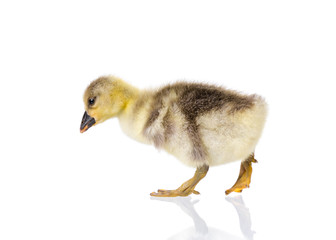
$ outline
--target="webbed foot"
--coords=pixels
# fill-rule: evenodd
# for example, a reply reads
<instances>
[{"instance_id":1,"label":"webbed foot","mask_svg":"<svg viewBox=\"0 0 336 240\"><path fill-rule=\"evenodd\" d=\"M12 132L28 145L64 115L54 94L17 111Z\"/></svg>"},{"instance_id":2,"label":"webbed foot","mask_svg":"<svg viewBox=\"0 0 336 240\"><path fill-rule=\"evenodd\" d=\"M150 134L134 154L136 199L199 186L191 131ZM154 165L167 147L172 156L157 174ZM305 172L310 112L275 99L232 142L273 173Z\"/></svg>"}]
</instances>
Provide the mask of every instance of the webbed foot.
<instances>
[{"instance_id":1,"label":"webbed foot","mask_svg":"<svg viewBox=\"0 0 336 240\"><path fill-rule=\"evenodd\" d=\"M175 190L169 190L159 189L158 192L153 192L149 195L156 197L172 197L183 196L187 196L193 193L194 194L200 194L198 191L194 190L194 189L201 179L203 179L206 175L209 168L209 166L205 165L204 166L197 168L197 169L193 177L184 183L178 188Z\"/></svg>"},{"instance_id":2,"label":"webbed foot","mask_svg":"<svg viewBox=\"0 0 336 240\"><path fill-rule=\"evenodd\" d=\"M197 195L201 194L198 191L189 189L181 190L179 188L175 190L170 190L158 189L158 191L157 192L153 192L150 194L151 196L160 197L172 197L183 196L187 196L193 193Z\"/></svg>"},{"instance_id":3,"label":"webbed foot","mask_svg":"<svg viewBox=\"0 0 336 240\"><path fill-rule=\"evenodd\" d=\"M236 182L231 188L225 191L226 195L230 194L232 192L242 192L242 190L249 187L251 181L252 169L252 162L257 164L257 160L254 158L254 154L251 154L248 158L241 163L240 173Z\"/></svg>"}]
</instances>

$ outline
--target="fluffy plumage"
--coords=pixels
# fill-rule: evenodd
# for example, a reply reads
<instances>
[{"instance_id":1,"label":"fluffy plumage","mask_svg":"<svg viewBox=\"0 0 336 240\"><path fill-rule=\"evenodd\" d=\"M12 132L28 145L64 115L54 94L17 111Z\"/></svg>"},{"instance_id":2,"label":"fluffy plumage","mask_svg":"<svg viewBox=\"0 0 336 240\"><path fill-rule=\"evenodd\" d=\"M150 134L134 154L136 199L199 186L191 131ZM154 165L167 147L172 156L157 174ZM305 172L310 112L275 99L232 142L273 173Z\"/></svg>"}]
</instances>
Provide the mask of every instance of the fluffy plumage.
<instances>
[{"instance_id":1,"label":"fluffy plumage","mask_svg":"<svg viewBox=\"0 0 336 240\"><path fill-rule=\"evenodd\" d=\"M111 117L118 117L123 131L132 138L143 143L152 144L157 148L165 150L187 165L199 168L203 166L212 166L238 160L245 160L252 154L261 135L267 115L267 105L262 97L255 95L244 95L237 92L220 87L206 84L181 82L174 83L155 90L140 90L115 77L109 76L99 78L91 83L85 92L84 97L85 108L88 114L95 119L96 123L100 123ZM94 104L90 104L90 100L94 99Z\"/></svg>"}]
</instances>

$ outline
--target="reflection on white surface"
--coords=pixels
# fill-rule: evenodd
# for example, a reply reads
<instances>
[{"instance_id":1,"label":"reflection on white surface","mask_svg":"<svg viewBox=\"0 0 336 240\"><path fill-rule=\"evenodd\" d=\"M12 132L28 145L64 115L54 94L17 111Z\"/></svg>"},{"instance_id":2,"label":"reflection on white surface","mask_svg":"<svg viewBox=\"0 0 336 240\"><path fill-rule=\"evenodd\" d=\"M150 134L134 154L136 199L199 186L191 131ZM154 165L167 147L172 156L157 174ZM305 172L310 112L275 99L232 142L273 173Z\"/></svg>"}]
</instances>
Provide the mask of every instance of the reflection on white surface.
<instances>
[{"instance_id":1,"label":"reflection on white surface","mask_svg":"<svg viewBox=\"0 0 336 240\"><path fill-rule=\"evenodd\" d=\"M253 236L255 232L251 230L251 226L252 224L250 215L249 210L245 205L241 194L237 196L233 197L227 197L226 200L232 204L235 208L237 212L239 218L240 228L242 233L246 239L251 240L253 239Z\"/></svg>"},{"instance_id":2,"label":"reflection on white surface","mask_svg":"<svg viewBox=\"0 0 336 240\"><path fill-rule=\"evenodd\" d=\"M224 231L213 228L207 226L206 222L202 219L196 211L194 205L200 200L191 201L191 197L183 197L163 198L151 197L152 200L157 200L161 201L174 203L180 207L187 215L191 217L194 223L194 227L189 228L172 236L167 240L176 240L180 239L187 240L207 240L211 239L216 240L216 239L235 240L241 239L253 240L253 235L254 233L251 229L251 218L249 213L249 209L245 205L243 199L241 195L233 197L227 197L226 200L232 204L235 208L237 212L239 219L240 228L244 238L238 237Z\"/></svg>"}]
</instances>

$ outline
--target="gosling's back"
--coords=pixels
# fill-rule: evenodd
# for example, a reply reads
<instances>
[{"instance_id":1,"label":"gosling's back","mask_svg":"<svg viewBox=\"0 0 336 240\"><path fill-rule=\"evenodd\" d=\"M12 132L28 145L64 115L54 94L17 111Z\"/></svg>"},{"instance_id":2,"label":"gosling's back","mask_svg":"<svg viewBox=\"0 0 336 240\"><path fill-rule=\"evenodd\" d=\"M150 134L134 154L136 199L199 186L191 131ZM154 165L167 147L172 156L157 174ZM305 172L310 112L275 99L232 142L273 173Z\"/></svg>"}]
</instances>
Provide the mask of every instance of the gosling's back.
<instances>
[{"instance_id":1,"label":"gosling's back","mask_svg":"<svg viewBox=\"0 0 336 240\"><path fill-rule=\"evenodd\" d=\"M152 143L158 148L162 148L175 156L184 163L191 166L216 165L236 160L243 159L253 152L262 131L266 117L267 111L267 107L265 101L260 97L256 95L244 95L224 88L211 85L195 83L178 82L174 84L168 85L157 90L141 92L130 108L127 118L130 126L127 127L128 131L141 135L134 138L141 138L145 142ZM133 131L128 129L133 127Z\"/></svg>"}]
</instances>

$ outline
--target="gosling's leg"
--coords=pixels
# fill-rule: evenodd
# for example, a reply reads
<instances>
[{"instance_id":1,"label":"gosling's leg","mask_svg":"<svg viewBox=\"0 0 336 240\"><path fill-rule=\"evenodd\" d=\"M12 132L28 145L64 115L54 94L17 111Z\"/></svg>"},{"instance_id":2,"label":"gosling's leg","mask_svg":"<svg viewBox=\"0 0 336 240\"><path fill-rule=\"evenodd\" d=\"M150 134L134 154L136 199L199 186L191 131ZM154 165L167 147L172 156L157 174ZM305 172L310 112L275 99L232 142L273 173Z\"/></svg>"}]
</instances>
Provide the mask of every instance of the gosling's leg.
<instances>
[{"instance_id":1,"label":"gosling's leg","mask_svg":"<svg viewBox=\"0 0 336 240\"><path fill-rule=\"evenodd\" d=\"M194 190L194 189L201 179L203 179L206 175L208 171L209 167L210 166L205 165L204 166L197 168L195 173L193 177L184 183L178 188L175 190L167 190L159 189L157 193L153 192L149 195L157 197L170 197L183 196L187 196L193 193L196 194L200 194L198 191Z\"/></svg>"},{"instance_id":2,"label":"gosling's leg","mask_svg":"<svg viewBox=\"0 0 336 240\"><path fill-rule=\"evenodd\" d=\"M242 161L239 175L237 180L235 184L229 189L225 191L226 195L227 195L234 191L235 192L243 192L241 191L245 188L248 188L251 181L252 169L252 162L257 163L257 161L254 157L254 153L252 153L248 158L243 161Z\"/></svg>"}]
</instances>

